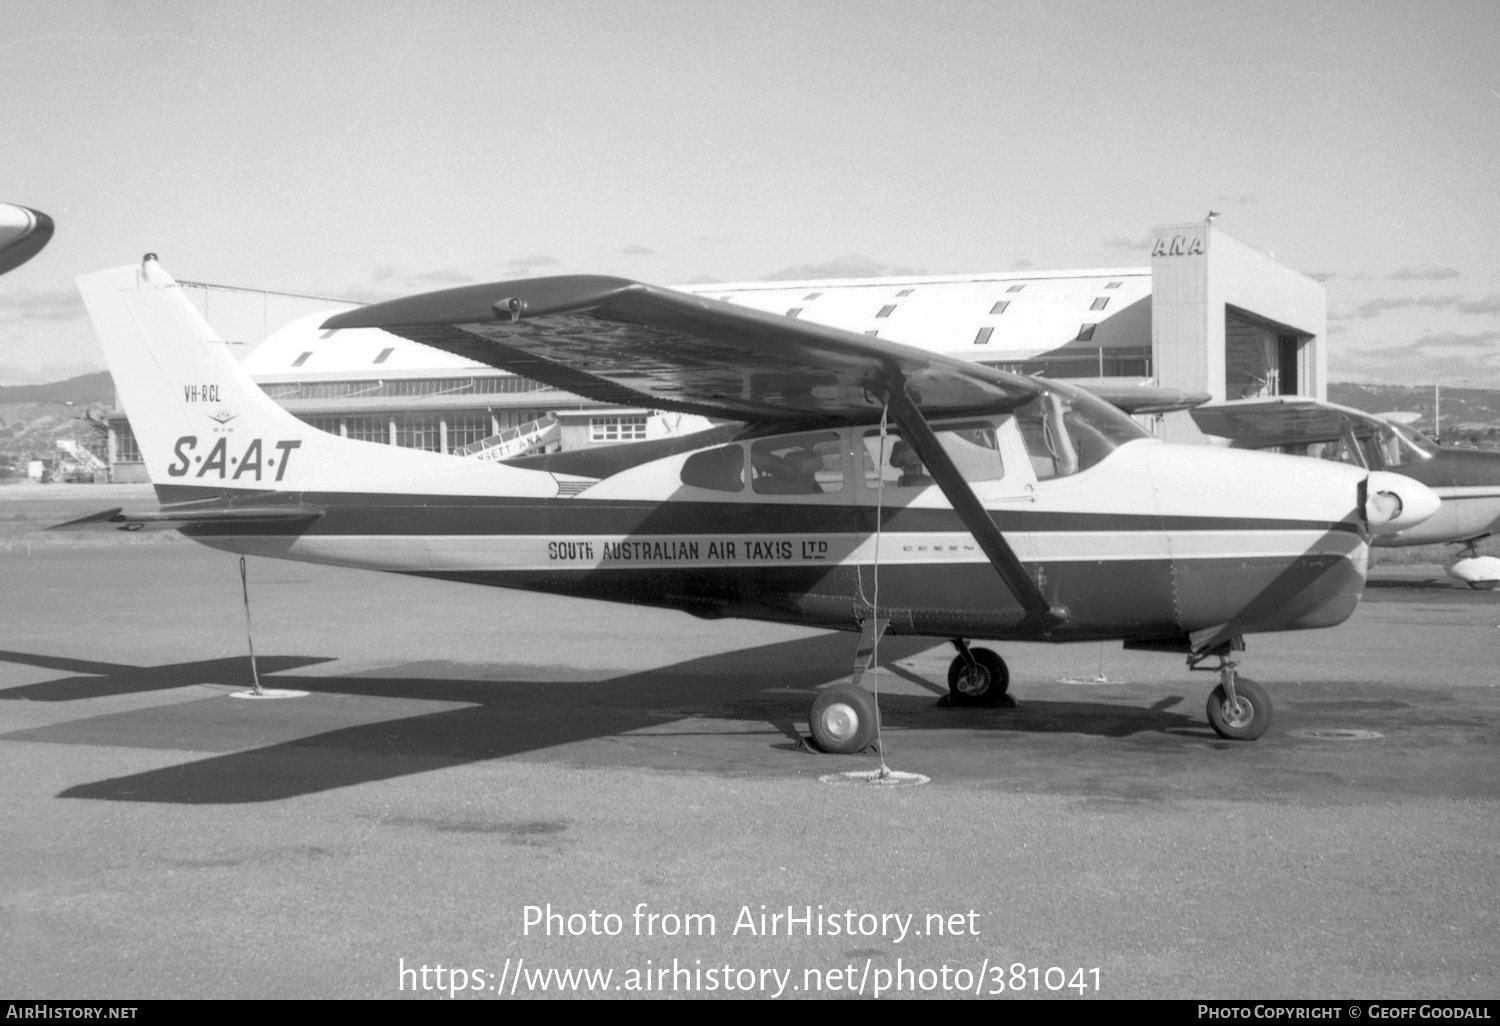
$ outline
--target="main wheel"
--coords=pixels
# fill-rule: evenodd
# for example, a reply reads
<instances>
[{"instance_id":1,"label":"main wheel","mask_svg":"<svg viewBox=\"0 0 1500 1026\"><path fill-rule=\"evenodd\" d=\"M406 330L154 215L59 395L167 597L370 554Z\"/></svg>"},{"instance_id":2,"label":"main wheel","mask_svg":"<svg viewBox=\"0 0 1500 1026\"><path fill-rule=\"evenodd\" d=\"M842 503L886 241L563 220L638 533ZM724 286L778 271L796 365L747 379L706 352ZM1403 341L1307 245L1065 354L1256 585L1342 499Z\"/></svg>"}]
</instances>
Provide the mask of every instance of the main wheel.
<instances>
[{"instance_id":1,"label":"main wheel","mask_svg":"<svg viewBox=\"0 0 1500 1026\"><path fill-rule=\"evenodd\" d=\"M950 665L948 676L951 702L956 705L991 706L1001 704L1008 690L1009 682L1008 668L1003 659L991 649L973 647L969 652L973 659L973 666L961 655L957 656Z\"/></svg>"},{"instance_id":2,"label":"main wheel","mask_svg":"<svg viewBox=\"0 0 1500 1026\"><path fill-rule=\"evenodd\" d=\"M824 691L813 701L809 716L809 724L814 742L825 752L836 754L849 754L862 751L874 742L877 726L877 711L875 701L869 692L852 685L840 685Z\"/></svg>"},{"instance_id":3,"label":"main wheel","mask_svg":"<svg viewBox=\"0 0 1500 1026\"><path fill-rule=\"evenodd\" d=\"M1207 713L1211 726L1221 737L1232 740L1255 740L1264 734L1271 722L1272 708L1270 696L1260 685L1246 678L1238 678L1235 683L1237 705L1231 706L1225 689L1222 684L1215 688L1207 701Z\"/></svg>"},{"instance_id":4,"label":"main wheel","mask_svg":"<svg viewBox=\"0 0 1500 1026\"><path fill-rule=\"evenodd\" d=\"M1483 580L1481 581L1471 581L1467 582L1469 587L1474 590L1494 590L1500 586L1500 581L1492 580Z\"/></svg>"}]
</instances>

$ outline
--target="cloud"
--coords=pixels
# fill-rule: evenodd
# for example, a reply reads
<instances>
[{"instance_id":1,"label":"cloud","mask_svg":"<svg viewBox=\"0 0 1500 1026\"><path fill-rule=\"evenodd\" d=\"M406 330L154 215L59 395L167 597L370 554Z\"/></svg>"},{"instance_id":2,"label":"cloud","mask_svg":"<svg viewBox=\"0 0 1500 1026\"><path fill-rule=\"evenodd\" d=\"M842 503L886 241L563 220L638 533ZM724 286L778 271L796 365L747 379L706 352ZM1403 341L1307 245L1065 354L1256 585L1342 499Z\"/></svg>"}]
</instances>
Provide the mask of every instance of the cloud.
<instances>
[{"instance_id":1,"label":"cloud","mask_svg":"<svg viewBox=\"0 0 1500 1026\"><path fill-rule=\"evenodd\" d=\"M1379 297L1365 302L1349 310L1330 312L1330 320L1359 318L1364 319L1372 318L1390 310L1410 308L1422 308L1434 310L1449 310L1465 314L1500 314L1500 293L1493 293L1481 299L1467 300L1455 295L1446 295L1407 297Z\"/></svg>"},{"instance_id":2,"label":"cloud","mask_svg":"<svg viewBox=\"0 0 1500 1026\"><path fill-rule=\"evenodd\" d=\"M1024 270L1033 268L1035 266L1032 261L1025 259L1021 259L1014 262L1011 266L1011 270Z\"/></svg>"},{"instance_id":3,"label":"cloud","mask_svg":"<svg viewBox=\"0 0 1500 1026\"><path fill-rule=\"evenodd\" d=\"M1103 239L1101 244L1104 249L1138 251L1148 253L1153 248L1154 240L1152 236L1142 236L1133 238L1120 236L1113 236Z\"/></svg>"},{"instance_id":4,"label":"cloud","mask_svg":"<svg viewBox=\"0 0 1500 1026\"><path fill-rule=\"evenodd\" d=\"M706 284L721 284L721 279L706 275L699 275L682 282L681 284L691 285Z\"/></svg>"},{"instance_id":5,"label":"cloud","mask_svg":"<svg viewBox=\"0 0 1500 1026\"><path fill-rule=\"evenodd\" d=\"M861 254L849 254L820 264L806 264L789 266L766 276L761 280L770 281L790 281L816 279L867 278L924 275L926 271L897 265L883 264Z\"/></svg>"},{"instance_id":6,"label":"cloud","mask_svg":"<svg viewBox=\"0 0 1500 1026\"><path fill-rule=\"evenodd\" d=\"M454 268L448 268L415 274L405 278L407 282L414 284L460 284L474 282L474 278Z\"/></svg>"},{"instance_id":7,"label":"cloud","mask_svg":"<svg viewBox=\"0 0 1500 1026\"><path fill-rule=\"evenodd\" d=\"M341 296L351 302L370 304L378 303L402 297L410 293L406 291L399 290L362 288L341 290Z\"/></svg>"},{"instance_id":8,"label":"cloud","mask_svg":"<svg viewBox=\"0 0 1500 1026\"><path fill-rule=\"evenodd\" d=\"M371 275L371 280L376 281L384 281L396 276L401 273L400 268L392 265L385 265L375 269Z\"/></svg>"},{"instance_id":9,"label":"cloud","mask_svg":"<svg viewBox=\"0 0 1500 1026\"><path fill-rule=\"evenodd\" d=\"M1413 384L1413 367L1421 367L1416 383L1468 381L1475 385L1500 386L1500 331L1493 330L1468 334L1449 332L1434 333L1404 345L1375 348L1333 348L1330 352L1330 373L1346 380L1371 380L1397 384Z\"/></svg>"},{"instance_id":10,"label":"cloud","mask_svg":"<svg viewBox=\"0 0 1500 1026\"><path fill-rule=\"evenodd\" d=\"M0 318L10 321L28 320L65 321L83 317L86 312L77 289L63 287L54 289L22 289L0 293Z\"/></svg>"},{"instance_id":11,"label":"cloud","mask_svg":"<svg viewBox=\"0 0 1500 1026\"><path fill-rule=\"evenodd\" d=\"M56 363L35 367L26 367L10 364L0 364L0 386L48 384L65 380L106 369L101 361L94 362Z\"/></svg>"},{"instance_id":12,"label":"cloud","mask_svg":"<svg viewBox=\"0 0 1500 1026\"><path fill-rule=\"evenodd\" d=\"M539 254L533 254L507 260L502 266L508 270L522 272L534 268L556 266L561 262L553 256Z\"/></svg>"},{"instance_id":13,"label":"cloud","mask_svg":"<svg viewBox=\"0 0 1500 1026\"><path fill-rule=\"evenodd\" d=\"M1326 271L1321 272L1308 272L1308 277L1320 282L1325 282L1333 279L1337 277L1336 272Z\"/></svg>"},{"instance_id":14,"label":"cloud","mask_svg":"<svg viewBox=\"0 0 1500 1026\"><path fill-rule=\"evenodd\" d=\"M637 244L632 244L624 247L618 251L620 255L630 256L649 257L657 255L657 252L649 247Z\"/></svg>"},{"instance_id":15,"label":"cloud","mask_svg":"<svg viewBox=\"0 0 1500 1026\"><path fill-rule=\"evenodd\" d=\"M1412 267L1399 269L1386 276L1391 280L1440 280L1460 278L1460 272L1452 268L1430 264L1425 264Z\"/></svg>"},{"instance_id":16,"label":"cloud","mask_svg":"<svg viewBox=\"0 0 1500 1026\"><path fill-rule=\"evenodd\" d=\"M1476 314L1493 314L1500 313L1500 293L1493 293L1483 299L1468 301L1460 301L1456 306L1457 312Z\"/></svg>"},{"instance_id":17,"label":"cloud","mask_svg":"<svg viewBox=\"0 0 1500 1026\"><path fill-rule=\"evenodd\" d=\"M697 238L702 243L716 246L732 244L736 239L732 236L722 235L701 235Z\"/></svg>"}]
</instances>

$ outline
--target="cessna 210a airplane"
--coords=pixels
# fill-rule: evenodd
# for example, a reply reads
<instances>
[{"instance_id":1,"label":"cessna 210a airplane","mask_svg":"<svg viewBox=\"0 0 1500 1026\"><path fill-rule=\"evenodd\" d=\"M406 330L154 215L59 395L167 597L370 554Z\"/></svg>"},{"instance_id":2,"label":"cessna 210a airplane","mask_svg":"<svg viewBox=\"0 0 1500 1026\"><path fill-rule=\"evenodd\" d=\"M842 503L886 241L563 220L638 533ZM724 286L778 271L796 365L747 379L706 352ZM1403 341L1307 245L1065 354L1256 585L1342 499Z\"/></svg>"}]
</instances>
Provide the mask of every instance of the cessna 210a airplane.
<instances>
[{"instance_id":1,"label":"cessna 210a airplane","mask_svg":"<svg viewBox=\"0 0 1500 1026\"><path fill-rule=\"evenodd\" d=\"M1334 626L1358 605L1371 535L1404 530L1433 513L1438 501L1425 486L1399 475L1287 456L1161 443L1114 407L1068 384L1028 378L848 331L616 278L567 276L458 288L347 311L324 322L330 332L374 327L605 402L693 413L733 422L692 436L492 463L341 438L301 423L258 389L152 255L141 263L80 278L80 287L162 506L154 511L109 510L60 527L171 528L220 550L686 610L702 617L742 617L832 629L945 638L957 649L948 681L956 705L1000 704L1010 681L1002 658L971 640L1122 641L1129 647L1187 654L1191 666L1216 657L1220 681L1207 702L1210 724L1224 737L1253 740L1268 728L1272 703L1263 688L1237 676L1232 656L1248 633ZM852 753L870 746L878 714L867 691L851 683L825 689L811 705L810 732L823 750Z\"/></svg>"},{"instance_id":2,"label":"cessna 210a airplane","mask_svg":"<svg viewBox=\"0 0 1500 1026\"><path fill-rule=\"evenodd\" d=\"M1427 484L1442 501L1438 512L1418 525L1374 537L1374 545L1392 547L1455 543L1461 547L1445 568L1448 575L1479 591L1500 587L1500 557L1479 555L1476 548L1479 541L1500 531L1500 453L1442 447L1412 428L1385 417L1306 397L1284 396L1274 398L1241 400L1198 407L1190 413L1203 431L1230 439L1237 448L1278 450L1343 462L1370 469L1396 472Z\"/></svg>"}]
</instances>

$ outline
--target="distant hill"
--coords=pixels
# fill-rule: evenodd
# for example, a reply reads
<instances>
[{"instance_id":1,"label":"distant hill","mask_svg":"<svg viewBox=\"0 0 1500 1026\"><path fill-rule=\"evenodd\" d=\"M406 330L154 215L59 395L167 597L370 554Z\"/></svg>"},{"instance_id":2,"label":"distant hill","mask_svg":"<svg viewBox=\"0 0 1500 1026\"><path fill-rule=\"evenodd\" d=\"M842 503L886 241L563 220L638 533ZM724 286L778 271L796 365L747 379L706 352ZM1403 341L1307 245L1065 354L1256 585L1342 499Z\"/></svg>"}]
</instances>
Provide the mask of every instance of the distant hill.
<instances>
[{"instance_id":1,"label":"distant hill","mask_svg":"<svg viewBox=\"0 0 1500 1026\"><path fill-rule=\"evenodd\" d=\"M1432 432L1435 395L1431 386L1376 385L1334 382L1328 385L1328 401L1374 413L1402 411L1419 413L1418 430ZM1445 434L1458 429L1500 426L1500 390L1452 387L1444 387L1441 391L1441 408L1442 424Z\"/></svg>"},{"instance_id":2,"label":"distant hill","mask_svg":"<svg viewBox=\"0 0 1500 1026\"><path fill-rule=\"evenodd\" d=\"M96 404L113 404L115 391L112 379L108 371L99 371L58 382L36 385L10 386L0 386L0 403L71 402L79 405Z\"/></svg>"}]
</instances>

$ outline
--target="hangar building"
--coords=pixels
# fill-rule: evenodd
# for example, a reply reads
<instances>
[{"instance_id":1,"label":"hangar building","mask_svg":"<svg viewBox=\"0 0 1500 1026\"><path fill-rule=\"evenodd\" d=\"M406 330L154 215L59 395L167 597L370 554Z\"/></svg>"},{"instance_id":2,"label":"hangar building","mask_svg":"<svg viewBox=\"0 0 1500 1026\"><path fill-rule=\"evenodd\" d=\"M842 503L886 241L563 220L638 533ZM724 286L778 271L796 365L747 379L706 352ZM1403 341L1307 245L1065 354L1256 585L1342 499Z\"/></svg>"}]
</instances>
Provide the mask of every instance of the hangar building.
<instances>
[{"instance_id":1,"label":"hangar building","mask_svg":"<svg viewBox=\"0 0 1500 1026\"><path fill-rule=\"evenodd\" d=\"M1061 378L1127 377L1177 389L1206 392L1219 400L1294 393L1326 400L1326 294L1321 284L1242 242L1209 221L1154 228L1148 267L1067 271L1016 271L997 274L682 286L684 291L845 328L1022 373ZM374 442L453 452L556 415L564 449L635 440L696 429L674 415L610 407L374 330L362 329L326 338L316 327L331 313L358 305L347 301L184 283L185 290L221 337L243 345L243 366L268 394L295 415L322 430ZM140 456L122 411L109 415L112 480L144 480ZM1170 441L1199 441L1204 437L1186 413L1157 418L1152 430Z\"/></svg>"}]
</instances>

